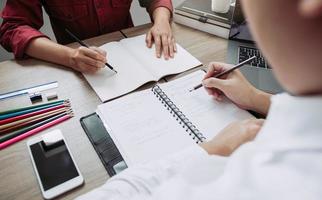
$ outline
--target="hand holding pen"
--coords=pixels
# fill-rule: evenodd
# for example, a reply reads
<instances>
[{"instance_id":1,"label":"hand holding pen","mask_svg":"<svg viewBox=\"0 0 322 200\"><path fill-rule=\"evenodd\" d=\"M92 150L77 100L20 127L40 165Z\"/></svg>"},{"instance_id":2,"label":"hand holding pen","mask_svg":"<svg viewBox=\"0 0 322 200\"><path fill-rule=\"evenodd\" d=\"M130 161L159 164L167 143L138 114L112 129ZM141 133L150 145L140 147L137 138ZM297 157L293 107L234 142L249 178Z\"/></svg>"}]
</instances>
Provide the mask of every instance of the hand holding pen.
<instances>
[{"instance_id":1,"label":"hand holding pen","mask_svg":"<svg viewBox=\"0 0 322 200\"><path fill-rule=\"evenodd\" d=\"M65 29L66 33L68 33L74 40L78 42L81 46L73 52L72 61L71 59L71 64L77 68L76 70L84 72L94 73L98 70L105 67L106 66L110 69L116 73L118 72L111 66L111 65L107 63L106 55L107 53L103 50L97 47L90 47L87 45L67 29Z\"/></svg>"},{"instance_id":2,"label":"hand holding pen","mask_svg":"<svg viewBox=\"0 0 322 200\"><path fill-rule=\"evenodd\" d=\"M211 63L202 83L208 94L212 96L215 100L220 101L224 99L223 97L225 96L241 108L243 109L252 110L261 113L265 113L264 109L266 102L262 101L270 98L262 98L267 94L257 89L247 81L247 80L239 70L233 70L227 73L227 71L234 68L232 65L223 63L214 62ZM226 73L219 78L214 78L222 73Z\"/></svg>"}]
</instances>

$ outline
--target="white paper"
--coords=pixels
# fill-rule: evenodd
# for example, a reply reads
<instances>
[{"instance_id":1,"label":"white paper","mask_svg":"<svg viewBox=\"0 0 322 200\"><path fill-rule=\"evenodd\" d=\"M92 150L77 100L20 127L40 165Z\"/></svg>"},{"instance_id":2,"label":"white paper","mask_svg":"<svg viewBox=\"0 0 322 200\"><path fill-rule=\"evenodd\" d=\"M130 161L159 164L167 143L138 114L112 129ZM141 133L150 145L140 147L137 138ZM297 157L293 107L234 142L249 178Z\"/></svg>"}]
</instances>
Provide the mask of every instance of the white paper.
<instances>
[{"instance_id":1,"label":"white paper","mask_svg":"<svg viewBox=\"0 0 322 200\"><path fill-rule=\"evenodd\" d=\"M135 164L143 163L161 158L169 155L195 143L189 135L169 112L149 89L141 92L131 94L116 100L100 105L97 112L107 128L112 138L122 155L128 166L131 166Z\"/></svg>"},{"instance_id":2,"label":"white paper","mask_svg":"<svg viewBox=\"0 0 322 200\"><path fill-rule=\"evenodd\" d=\"M221 102L215 101L211 96L207 94L206 90L203 88L190 92L189 91L190 89L199 84L200 84L205 74L203 71L197 71L186 76L182 78L172 81L168 83L160 84L161 88L174 103L208 140L212 138L222 129L232 122L238 120L246 119L254 117L246 111L239 108L228 100Z\"/></svg>"},{"instance_id":3,"label":"white paper","mask_svg":"<svg viewBox=\"0 0 322 200\"><path fill-rule=\"evenodd\" d=\"M114 42L108 43L100 47L106 51L107 51L107 61L119 72L116 74L106 67L95 74L83 74L91 86L103 102L121 96L134 90L146 83L152 81L156 81L166 75L174 74L182 72L200 65L201 63L195 58L181 47L177 44L178 52L174 58L167 61L162 58L156 58L154 48L147 48L145 42L145 36L144 35L131 38L125 39L120 42Z\"/></svg>"},{"instance_id":4,"label":"white paper","mask_svg":"<svg viewBox=\"0 0 322 200\"><path fill-rule=\"evenodd\" d=\"M192 55L179 45L177 43L177 53L174 54L174 58L169 58L169 60L165 60L163 57L159 58L156 57L155 46L151 48L147 48L145 45L145 35L139 36L122 40L121 42L126 48L130 50L130 53L141 62L149 72L154 75L154 77L158 80L166 75L179 73L190 69L197 66L201 65L202 63L194 57Z\"/></svg>"},{"instance_id":5,"label":"white paper","mask_svg":"<svg viewBox=\"0 0 322 200\"><path fill-rule=\"evenodd\" d=\"M103 102L117 97L127 93L134 90L145 83L154 79L152 75L141 66L134 57L127 53L127 52L119 42L111 42L100 47L106 51L107 51L107 55L108 63L116 69L119 72L116 74L111 70L107 67L106 67L95 74L84 74L84 76Z\"/></svg>"}]
</instances>

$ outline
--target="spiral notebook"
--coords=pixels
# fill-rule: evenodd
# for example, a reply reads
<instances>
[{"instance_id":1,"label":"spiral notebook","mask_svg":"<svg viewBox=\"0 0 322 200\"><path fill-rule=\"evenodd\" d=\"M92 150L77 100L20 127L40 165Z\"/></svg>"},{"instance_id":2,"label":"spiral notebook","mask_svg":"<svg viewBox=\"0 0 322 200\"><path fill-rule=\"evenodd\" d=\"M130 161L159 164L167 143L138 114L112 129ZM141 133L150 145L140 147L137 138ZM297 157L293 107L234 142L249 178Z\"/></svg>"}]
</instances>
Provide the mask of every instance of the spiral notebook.
<instances>
[{"instance_id":1,"label":"spiral notebook","mask_svg":"<svg viewBox=\"0 0 322 200\"><path fill-rule=\"evenodd\" d=\"M189 92L190 88L200 83L204 75L204 71L198 71L186 76L167 83L156 85L151 89L137 92L98 106L96 111L120 152L129 167L136 164L140 164L154 160L163 158L187 147L210 139L231 122L254 117L250 113L239 108L229 101L217 102L202 88L193 92Z\"/></svg>"}]
</instances>

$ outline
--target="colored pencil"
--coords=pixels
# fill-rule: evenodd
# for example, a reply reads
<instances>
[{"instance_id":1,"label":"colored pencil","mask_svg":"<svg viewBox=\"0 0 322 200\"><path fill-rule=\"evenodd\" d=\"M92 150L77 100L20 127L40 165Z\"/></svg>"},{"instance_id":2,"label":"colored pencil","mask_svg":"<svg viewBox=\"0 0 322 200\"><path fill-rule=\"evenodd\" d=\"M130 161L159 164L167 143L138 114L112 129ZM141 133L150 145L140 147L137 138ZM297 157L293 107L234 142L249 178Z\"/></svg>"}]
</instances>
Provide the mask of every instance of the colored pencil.
<instances>
[{"instance_id":1,"label":"colored pencil","mask_svg":"<svg viewBox=\"0 0 322 200\"><path fill-rule=\"evenodd\" d=\"M57 104L67 102L69 102L68 98L67 100L61 100L55 101L48 103L41 104L37 105L30 106L18 108L17 109L13 109L1 112L0 111L0 116L2 115L16 112L30 109L40 107L49 105L53 104Z\"/></svg>"},{"instance_id":2,"label":"colored pencil","mask_svg":"<svg viewBox=\"0 0 322 200\"><path fill-rule=\"evenodd\" d=\"M0 115L0 120L2 120L13 117L29 113L48 108L54 107L60 105L70 105L69 103L63 102L64 103L57 104L53 104L39 107L33 108L26 110L18 111L13 113L3 114L5 115Z\"/></svg>"},{"instance_id":3,"label":"colored pencil","mask_svg":"<svg viewBox=\"0 0 322 200\"><path fill-rule=\"evenodd\" d=\"M0 128L1 126L1 125L6 124L20 120L32 117L33 116L35 116L52 111L66 107L70 107L69 106L68 104L61 104L63 105L59 105L52 107L41 110L40 110L33 112L17 116L16 116L9 118L1 120L0 121Z\"/></svg>"},{"instance_id":4,"label":"colored pencil","mask_svg":"<svg viewBox=\"0 0 322 200\"><path fill-rule=\"evenodd\" d=\"M54 110L44 113L38 115L23 119L19 120L6 124L0 126L0 134L4 132L8 132L8 129L10 132L10 130L19 128L23 126L29 125L36 121L42 120L60 113L67 111L68 108L69 110L69 107L63 108L62 108Z\"/></svg>"},{"instance_id":5,"label":"colored pencil","mask_svg":"<svg viewBox=\"0 0 322 200\"><path fill-rule=\"evenodd\" d=\"M49 122L36 128L26 132L16 137L10 139L4 142L0 143L0 150L5 148L24 139L28 137L36 134L42 131L60 123L72 117L73 115L74 114L69 114L64 116L54 120L54 121Z\"/></svg>"},{"instance_id":6,"label":"colored pencil","mask_svg":"<svg viewBox=\"0 0 322 200\"><path fill-rule=\"evenodd\" d=\"M28 126L16 131L10 133L1 137L0 138L0 143L4 142L8 140L18 136L24 133L33 129L41 126L59 118L68 114L66 111L65 112L58 114L49 118L45 120L32 125Z\"/></svg>"}]
</instances>

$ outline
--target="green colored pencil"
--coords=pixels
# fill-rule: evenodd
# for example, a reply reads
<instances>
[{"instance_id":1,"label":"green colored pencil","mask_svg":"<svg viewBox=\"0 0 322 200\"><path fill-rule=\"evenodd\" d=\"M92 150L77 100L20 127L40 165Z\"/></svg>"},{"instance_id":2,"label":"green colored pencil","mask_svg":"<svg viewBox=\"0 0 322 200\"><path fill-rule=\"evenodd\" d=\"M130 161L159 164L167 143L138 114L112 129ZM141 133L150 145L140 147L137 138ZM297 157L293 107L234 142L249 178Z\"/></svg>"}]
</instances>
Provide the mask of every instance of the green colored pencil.
<instances>
[{"instance_id":1,"label":"green colored pencil","mask_svg":"<svg viewBox=\"0 0 322 200\"><path fill-rule=\"evenodd\" d=\"M2 115L16 112L30 109L35 108L36 108L48 105L61 103L69 101L70 100L57 100L59 101L55 101L48 103L41 104L37 105L24 107L15 109L8 110L6 111L0 112L0 116Z\"/></svg>"},{"instance_id":2,"label":"green colored pencil","mask_svg":"<svg viewBox=\"0 0 322 200\"><path fill-rule=\"evenodd\" d=\"M55 106L59 106L60 105L65 104L64 100L63 102L58 102L54 104L52 104L40 106L33 108L28 109L19 111L6 114L0 115L0 120L3 120L8 118L17 116L33 112L40 110L47 109L45 108L50 108ZM69 102L66 102L66 105L69 105Z\"/></svg>"}]
</instances>

